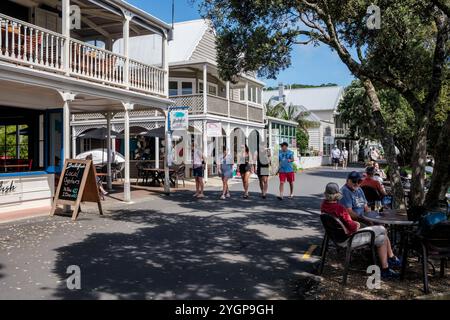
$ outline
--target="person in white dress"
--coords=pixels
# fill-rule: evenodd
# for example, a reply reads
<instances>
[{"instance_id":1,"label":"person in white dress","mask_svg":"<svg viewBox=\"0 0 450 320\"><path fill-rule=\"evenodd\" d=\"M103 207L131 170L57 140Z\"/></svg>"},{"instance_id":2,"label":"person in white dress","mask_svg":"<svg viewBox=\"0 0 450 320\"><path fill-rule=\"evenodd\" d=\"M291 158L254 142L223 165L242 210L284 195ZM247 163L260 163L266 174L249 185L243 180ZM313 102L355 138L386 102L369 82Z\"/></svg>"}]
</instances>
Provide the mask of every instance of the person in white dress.
<instances>
[{"instance_id":1,"label":"person in white dress","mask_svg":"<svg viewBox=\"0 0 450 320\"><path fill-rule=\"evenodd\" d=\"M341 156L342 168L345 169L347 168L348 160L348 155L349 155L348 151L344 145L342 152L341 151Z\"/></svg>"}]
</instances>

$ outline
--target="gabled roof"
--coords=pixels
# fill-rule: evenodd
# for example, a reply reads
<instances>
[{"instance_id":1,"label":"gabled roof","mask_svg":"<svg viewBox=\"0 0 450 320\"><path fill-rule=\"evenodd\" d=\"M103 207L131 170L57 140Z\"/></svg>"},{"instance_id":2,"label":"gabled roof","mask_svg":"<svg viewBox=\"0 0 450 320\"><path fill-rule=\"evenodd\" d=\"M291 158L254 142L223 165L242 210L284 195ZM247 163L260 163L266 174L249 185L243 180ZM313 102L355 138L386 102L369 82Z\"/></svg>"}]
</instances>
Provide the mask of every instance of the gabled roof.
<instances>
[{"instance_id":1,"label":"gabled roof","mask_svg":"<svg viewBox=\"0 0 450 320\"><path fill-rule=\"evenodd\" d=\"M176 23L174 25L173 36L173 40L169 42L169 63L172 63L189 61L195 49L203 37L205 33L209 28L209 22L203 19L198 19L194 20Z\"/></svg>"},{"instance_id":2,"label":"gabled roof","mask_svg":"<svg viewBox=\"0 0 450 320\"><path fill-rule=\"evenodd\" d=\"M208 22L202 19L187 21L174 24L173 35L173 40L168 43L168 60L169 64L189 61L193 53L209 27ZM129 50L130 58L147 64L156 65L162 63L162 58L161 54L162 50L162 46L161 37L158 35L145 35L141 36L131 37L129 40ZM118 39L113 46L113 52L123 54L123 39Z\"/></svg>"},{"instance_id":3,"label":"gabled roof","mask_svg":"<svg viewBox=\"0 0 450 320\"><path fill-rule=\"evenodd\" d=\"M336 110L340 100L343 96L344 88L340 86L334 86L330 87L308 88L288 89L284 89L285 101L287 105L291 104L297 106L302 106L311 111L325 111L329 110L332 111ZM276 98L279 94L278 90L271 90L269 91L264 91L263 96L264 101L267 102L272 98Z\"/></svg>"}]
</instances>

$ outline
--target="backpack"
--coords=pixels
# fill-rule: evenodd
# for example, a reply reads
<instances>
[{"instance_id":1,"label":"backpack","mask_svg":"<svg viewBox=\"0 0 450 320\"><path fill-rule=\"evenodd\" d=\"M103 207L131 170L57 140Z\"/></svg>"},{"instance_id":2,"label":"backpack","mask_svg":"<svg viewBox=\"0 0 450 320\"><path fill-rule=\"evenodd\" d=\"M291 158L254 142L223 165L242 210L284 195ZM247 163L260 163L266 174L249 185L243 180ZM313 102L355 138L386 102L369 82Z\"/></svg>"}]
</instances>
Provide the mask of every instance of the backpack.
<instances>
[{"instance_id":1,"label":"backpack","mask_svg":"<svg viewBox=\"0 0 450 320\"><path fill-rule=\"evenodd\" d=\"M421 234L428 234L434 226L440 223L448 220L447 216L445 213L439 212L429 212L429 213L422 217L422 218L419 223L419 229Z\"/></svg>"}]
</instances>

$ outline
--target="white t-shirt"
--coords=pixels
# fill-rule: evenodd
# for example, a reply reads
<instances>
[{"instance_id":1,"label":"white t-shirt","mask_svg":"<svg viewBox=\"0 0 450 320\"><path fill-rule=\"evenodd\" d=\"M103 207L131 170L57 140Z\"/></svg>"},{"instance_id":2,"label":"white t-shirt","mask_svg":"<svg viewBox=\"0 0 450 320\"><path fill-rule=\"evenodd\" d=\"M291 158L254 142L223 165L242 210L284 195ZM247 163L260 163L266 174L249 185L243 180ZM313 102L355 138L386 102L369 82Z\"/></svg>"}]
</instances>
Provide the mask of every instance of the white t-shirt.
<instances>
[{"instance_id":1,"label":"white t-shirt","mask_svg":"<svg viewBox=\"0 0 450 320\"><path fill-rule=\"evenodd\" d=\"M194 149L193 161L193 165L196 169L197 168L202 166L203 159L201 150L197 149L195 151Z\"/></svg>"},{"instance_id":2,"label":"white t-shirt","mask_svg":"<svg viewBox=\"0 0 450 320\"><path fill-rule=\"evenodd\" d=\"M341 153L341 152L338 148L334 148L331 150L331 154L332 158L338 158L339 160Z\"/></svg>"},{"instance_id":3,"label":"white t-shirt","mask_svg":"<svg viewBox=\"0 0 450 320\"><path fill-rule=\"evenodd\" d=\"M343 159L345 159L345 161L348 157L348 150L344 150L343 149L342 154Z\"/></svg>"}]
</instances>

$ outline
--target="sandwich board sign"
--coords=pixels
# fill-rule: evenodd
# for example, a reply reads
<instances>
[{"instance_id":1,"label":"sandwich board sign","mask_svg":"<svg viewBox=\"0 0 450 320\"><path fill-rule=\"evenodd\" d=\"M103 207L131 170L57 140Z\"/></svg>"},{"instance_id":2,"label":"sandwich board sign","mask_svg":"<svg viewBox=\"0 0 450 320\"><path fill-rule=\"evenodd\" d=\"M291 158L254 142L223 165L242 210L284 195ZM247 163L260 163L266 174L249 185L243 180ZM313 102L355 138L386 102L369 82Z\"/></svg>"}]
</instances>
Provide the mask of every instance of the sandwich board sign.
<instances>
[{"instance_id":1,"label":"sandwich board sign","mask_svg":"<svg viewBox=\"0 0 450 320\"><path fill-rule=\"evenodd\" d=\"M67 205L73 208L72 220L76 220L80 211L80 206L81 202L97 202L100 214L101 216L103 214L102 207L97 184L95 170L92 160L80 160L68 159L65 162L54 198L52 209L50 215L53 216L58 205Z\"/></svg>"}]
</instances>

